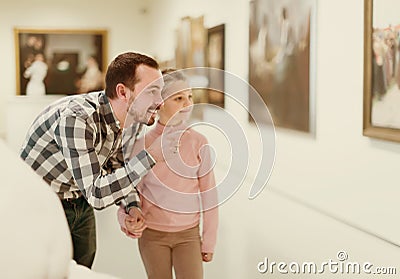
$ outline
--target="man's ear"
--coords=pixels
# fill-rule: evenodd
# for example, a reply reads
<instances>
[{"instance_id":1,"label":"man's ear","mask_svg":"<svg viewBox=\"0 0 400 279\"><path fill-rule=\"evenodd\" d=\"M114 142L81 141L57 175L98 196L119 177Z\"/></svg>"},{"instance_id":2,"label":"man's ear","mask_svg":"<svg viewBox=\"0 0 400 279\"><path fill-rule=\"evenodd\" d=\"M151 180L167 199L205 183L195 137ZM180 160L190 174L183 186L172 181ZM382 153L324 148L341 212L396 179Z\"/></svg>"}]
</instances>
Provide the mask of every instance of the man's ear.
<instances>
[{"instance_id":1,"label":"man's ear","mask_svg":"<svg viewBox=\"0 0 400 279\"><path fill-rule=\"evenodd\" d=\"M116 91L117 97L118 99L126 101L129 100L129 93L126 86L124 84L120 83L119 82L116 86Z\"/></svg>"}]
</instances>

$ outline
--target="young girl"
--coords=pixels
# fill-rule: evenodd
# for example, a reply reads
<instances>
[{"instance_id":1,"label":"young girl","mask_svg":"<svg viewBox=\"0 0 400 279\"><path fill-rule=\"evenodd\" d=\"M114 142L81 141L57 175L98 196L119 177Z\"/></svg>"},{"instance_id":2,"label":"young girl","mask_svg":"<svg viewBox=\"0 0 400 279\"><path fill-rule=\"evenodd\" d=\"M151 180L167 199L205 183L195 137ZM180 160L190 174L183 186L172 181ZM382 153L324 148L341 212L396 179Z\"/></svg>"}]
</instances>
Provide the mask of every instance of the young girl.
<instances>
[{"instance_id":1,"label":"young girl","mask_svg":"<svg viewBox=\"0 0 400 279\"><path fill-rule=\"evenodd\" d=\"M162 91L162 95L165 102L159 112L159 119L156 127L148 132L144 138L138 139L135 145L149 147L155 139L165 134L183 131L176 149L176 156L165 161L156 163L151 172L146 175L138 187L141 197L141 205L147 228L143 232L138 243L140 252L148 277L165 279L172 278L172 268L174 268L176 278L203 278L202 261L208 262L212 260L216 241L218 220L217 199L216 189L212 189L215 185L215 180L211 165L210 153L207 147L208 143L206 137L184 124L190 115L193 103L191 90L185 77L178 71L169 70L163 72L165 85ZM118 212L118 218L122 230L129 236L135 238L140 236L131 234L126 230L126 224L130 218L121 207ZM200 238L200 219L202 215L202 232Z\"/></svg>"}]
</instances>

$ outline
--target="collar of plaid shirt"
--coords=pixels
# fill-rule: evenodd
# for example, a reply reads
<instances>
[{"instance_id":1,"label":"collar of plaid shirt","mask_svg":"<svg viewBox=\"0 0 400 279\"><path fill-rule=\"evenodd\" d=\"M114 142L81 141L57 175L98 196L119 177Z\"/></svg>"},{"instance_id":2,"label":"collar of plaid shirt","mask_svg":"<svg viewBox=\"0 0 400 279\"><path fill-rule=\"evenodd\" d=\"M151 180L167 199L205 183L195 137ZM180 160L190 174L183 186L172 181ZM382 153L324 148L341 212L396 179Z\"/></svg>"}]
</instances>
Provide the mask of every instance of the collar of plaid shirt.
<instances>
[{"instance_id":1,"label":"collar of plaid shirt","mask_svg":"<svg viewBox=\"0 0 400 279\"><path fill-rule=\"evenodd\" d=\"M107 124L111 127L114 132L118 133L120 129L121 129L119 119L118 121L114 113L110 102L109 101L107 96L106 96L104 91L102 91L99 96L100 112L103 117L104 117L106 124Z\"/></svg>"}]
</instances>

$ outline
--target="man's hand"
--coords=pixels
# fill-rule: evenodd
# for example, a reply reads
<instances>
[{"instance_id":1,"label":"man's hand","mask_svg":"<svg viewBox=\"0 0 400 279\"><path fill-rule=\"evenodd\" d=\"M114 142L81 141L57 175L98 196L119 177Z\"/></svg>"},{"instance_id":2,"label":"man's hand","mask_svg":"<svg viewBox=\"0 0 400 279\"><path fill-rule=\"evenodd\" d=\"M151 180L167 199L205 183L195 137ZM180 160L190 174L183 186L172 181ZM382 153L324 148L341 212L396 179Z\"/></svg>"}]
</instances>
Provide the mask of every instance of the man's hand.
<instances>
[{"instance_id":1,"label":"man's hand","mask_svg":"<svg viewBox=\"0 0 400 279\"><path fill-rule=\"evenodd\" d=\"M138 208L134 207L130 209L129 214L130 215L126 214L124 207L121 206L118 210L117 214L118 216L118 221L121 227L121 231L125 233L128 237L134 238L138 238L141 237L142 233L146 227L144 220L144 218L141 212Z\"/></svg>"},{"instance_id":2,"label":"man's hand","mask_svg":"<svg viewBox=\"0 0 400 279\"><path fill-rule=\"evenodd\" d=\"M141 234L144 230L146 227L144 218L141 211L137 208L136 207L132 207L129 211L129 215L126 216L125 220L125 224L126 228L130 233L135 234Z\"/></svg>"}]
</instances>

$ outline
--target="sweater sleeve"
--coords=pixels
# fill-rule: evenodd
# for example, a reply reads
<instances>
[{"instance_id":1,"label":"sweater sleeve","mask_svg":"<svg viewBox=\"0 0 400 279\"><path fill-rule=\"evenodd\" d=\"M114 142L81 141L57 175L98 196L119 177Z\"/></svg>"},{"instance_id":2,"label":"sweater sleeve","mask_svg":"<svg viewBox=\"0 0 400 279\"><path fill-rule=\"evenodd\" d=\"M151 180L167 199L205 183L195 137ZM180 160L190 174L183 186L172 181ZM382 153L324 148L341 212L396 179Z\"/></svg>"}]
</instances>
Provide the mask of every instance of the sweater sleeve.
<instances>
[{"instance_id":1,"label":"sweater sleeve","mask_svg":"<svg viewBox=\"0 0 400 279\"><path fill-rule=\"evenodd\" d=\"M202 246L201 248L202 252L213 253L215 248L217 236L218 222L218 198L217 191L213 169L214 164L211 155L210 149L206 141L201 147L199 153L201 162L198 173L199 186L201 194L201 200L203 212L202 213L203 221L202 242Z\"/></svg>"}]
</instances>

